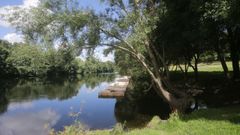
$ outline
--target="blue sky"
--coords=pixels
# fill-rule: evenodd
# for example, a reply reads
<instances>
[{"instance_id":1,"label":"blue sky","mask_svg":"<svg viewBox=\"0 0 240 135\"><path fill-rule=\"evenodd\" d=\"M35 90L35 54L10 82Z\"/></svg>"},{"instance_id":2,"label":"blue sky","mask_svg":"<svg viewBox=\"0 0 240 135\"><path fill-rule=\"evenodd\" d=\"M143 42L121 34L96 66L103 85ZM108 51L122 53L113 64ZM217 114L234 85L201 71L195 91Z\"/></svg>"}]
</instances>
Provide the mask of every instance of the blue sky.
<instances>
[{"instance_id":1,"label":"blue sky","mask_svg":"<svg viewBox=\"0 0 240 135\"><path fill-rule=\"evenodd\" d=\"M0 2L0 6L13 5L18 5L22 4L22 0L3 0L1 1Z\"/></svg>"},{"instance_id":2,"label":"blue sky","mask_svg":"<svg viewBox=\"0 0 240 135\"><path fill-rule=\"evenodd\" d=\"M100 0L79 0L79 2L80 6L85 8L88 7L97 11L103 11L104 9L104 4L100 3ZM22 5L24 4L24 0L5 0L1 0L0 3L0 8L2 8L6 6L11 6ZM0 24L0 38L2 39L6 34L15 32L15 29L14 29L10 27L5 27ZM35 1L33 0L25 0L26 1Z\"/></svg>"},{"instance_id":3,"label":"blue sky","mask_svg":"<svg viewBox=\"0 0 240 135\"><path fill-rule=\"evenodd\" d=\"M22 40L22 35L19 35L19 33L17 33L15 29L8 24L0 20L0 39L8 40L10 42L21 42ZM0 13L2 12L6 12L6 9L5 11L1 10L5 8L3 7L16 6L23 6L28 7L29 5L31 6L35 4L35 3L39 1L40 0L0 0ZM93 9L97 12L104 11L105 8L103 3L100 3L100 0L78 0L81 7L85 8L89 8ZM99 53L96 54L97 56L98 57L104 61L109 60L113 60L113 54L107 57L105 57L101 54L103 51L103 49L102 48L95 50Z\"/></svg>"},{"instance_id":4,"label":"blue sky","mask_svg":"<svg viewBox=\"0 0 240 135\"><path fill-rule=\"evenodd\" d=\"M22 2L22 0L4 0L0 1L0 7L9 6L16 5L20 5ZM6 34L11 33L16 31L12 28L8 27L4 27L0 25L0 38L3 38Z\"/></svg>"}]
</instances>

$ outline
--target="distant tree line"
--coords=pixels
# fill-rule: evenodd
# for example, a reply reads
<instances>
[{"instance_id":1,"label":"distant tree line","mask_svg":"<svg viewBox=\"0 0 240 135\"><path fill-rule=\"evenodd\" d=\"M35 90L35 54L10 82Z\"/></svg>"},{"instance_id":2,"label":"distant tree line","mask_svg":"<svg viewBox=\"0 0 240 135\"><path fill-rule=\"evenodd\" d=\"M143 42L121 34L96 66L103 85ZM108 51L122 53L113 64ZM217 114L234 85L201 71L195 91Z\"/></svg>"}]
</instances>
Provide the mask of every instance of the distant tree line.
<instances>
[{"instance_id":1,"label":"distant tree line","mask_svg":"<svg viewBox=\"0 0 240 135\"><path fill-rule=\"evenodd\" d=\"M113 62L108 61L106 62L102 62L98 59L92 56L88 57L85 61L81 60L78 60L78 68L77 72L80 74L91 74L95 73L93 74L100 73L112 73L114 72L116 68Z\"/></svg>"},{"instance_id":2,"label":"distant tree line","mask_svg":"<svg viewBox=\"0 0 240 135\"><path fill-rule=\"evenodd\" d=\"M90 57L85 61L81 61L80 59L76 59L76 54L73 47L60 47L59 49L49 48L45 48L41 46L37 45L21 44L11 44L6 41L0 41L0 76L16 76L33 77L37 76L56 75L73 75L78 73L82 74L97 73L114 72L114 62L101 62L95 58Z\"/></svg>"}]
</instances>

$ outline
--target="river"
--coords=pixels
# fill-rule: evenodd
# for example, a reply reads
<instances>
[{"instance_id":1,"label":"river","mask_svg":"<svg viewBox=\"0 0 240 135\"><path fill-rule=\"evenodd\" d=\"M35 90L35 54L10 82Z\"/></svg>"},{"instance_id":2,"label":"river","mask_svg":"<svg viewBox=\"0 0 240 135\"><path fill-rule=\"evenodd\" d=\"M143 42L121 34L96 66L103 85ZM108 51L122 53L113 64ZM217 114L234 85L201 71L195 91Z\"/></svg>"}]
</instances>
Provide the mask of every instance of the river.
<instances>
[{"instance_id":1,"label":"river","mask_svg":"<svg viewBox=\"0 0 240 135\"><path fill-rule=\"evenodd\" d=\"M64 126L68 126L73 124L80 123L85 128L90 130L101 129L110 129L117 123L127 123L126 125L130 127L138 127L145 126L151 119L156 114L163 118L167 118L166 109L154 110L157 106L164 106L159 102L153 102L156 103L160 103L155 105L149 100L144 100L144 102L134 102L122 99L117 100L115 99L104 99L98 98L98 93L108 87L109 84L114 81L115 75L100 75L96 76L89 76L69 78L67 77L62 77L43 79L21 79L1 80L0 83L1 86L0 91L0 135L46 135L52 128L56 131L60 131L64 129ZM142 105L146 107L138 107Z\"/></svg>"}]
</instances>

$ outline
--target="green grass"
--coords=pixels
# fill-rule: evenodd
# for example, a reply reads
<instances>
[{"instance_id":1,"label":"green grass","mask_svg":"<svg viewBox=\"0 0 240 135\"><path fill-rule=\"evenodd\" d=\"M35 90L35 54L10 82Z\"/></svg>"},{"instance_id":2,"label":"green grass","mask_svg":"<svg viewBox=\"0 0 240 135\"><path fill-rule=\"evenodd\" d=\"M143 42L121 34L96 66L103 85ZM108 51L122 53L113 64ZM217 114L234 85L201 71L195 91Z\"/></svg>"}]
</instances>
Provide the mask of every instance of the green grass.
<instances>
[{"instance_id":1,"label":"green grass","mask_svg":"<svg viewBox=\"0 0 240 135\"><path fill-rule=\"evenodd\" d=\"M219 71L223 71L223 69L220 62L215 62L207 64L205 63L201 63L197 66L199 66L199 71L206 72ZM232 63L230 62L226 62L227 66L230 72L231 70L232 72Z\"/></svg>"},{"instance_id":2,"label":"green grass","mask_svg":"<svg viewBox=\"0 0 240 135\"><path fill-rule=\"evenodd\" d=\"M229 107L214 109L209 109L196 111L188 115L180 116L174 113L168 121L164 121L160 120L156 115L148 125L148 126L142 129L135 129L128 131L123 131L121 126L117 125L116 127L111 130L106 130L86 131L84 132L78 129L78 127L71 126L66 128L66 130L56 135L121 135L119 134L126 135L240 135L240 106L233 106Z\"/></svg>"},{"instance_id":3,"label":"green grass","mask_svg":"<svg viewBox=\"0 0 240 135\"><path fill-rule=\"evenodd\" d=\"M223 69L220 62L216 61L218 62L206 63L202 63L198 64L198 68L199 72L210 72L219 71L223 71ZM230 62L226 62L227 66L230 72L231 70L232 72L232 63ZM171 65L170 69L174 71L176 67L174 66L173 68ZM189 68L189 72L193 72L193 70L190 66ZM184 70L184 65L182 65L181 66ZM179 67L177 70L178 71L180 71Z\"/></svg>"}]
</instances>

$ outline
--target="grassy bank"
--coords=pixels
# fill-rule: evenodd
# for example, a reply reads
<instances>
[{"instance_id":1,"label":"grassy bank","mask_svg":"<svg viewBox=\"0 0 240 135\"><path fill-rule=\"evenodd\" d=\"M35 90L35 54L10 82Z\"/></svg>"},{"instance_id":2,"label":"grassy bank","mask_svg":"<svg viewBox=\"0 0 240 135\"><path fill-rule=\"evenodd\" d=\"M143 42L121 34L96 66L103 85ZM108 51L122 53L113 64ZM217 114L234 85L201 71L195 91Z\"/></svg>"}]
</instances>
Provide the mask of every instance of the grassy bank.
<instances>
[{"instance_id":1,"label":"grassy bank","mask_svg":"<svg viewBox=\"0 0 240 135\"><path fill-rule=\"evenodd\" d=\"M140 129L134 129L126 131L122 131L122 126L118 125L111 130L84 131L80 127L74 126L66 127L66 130L62 132L53 134L56 135L112 135L116 135L120 134L127 135L207 135L240 135L240 105L222 108L212 109L199 110L194 112L189 115L180 116L173 114L171 118L167 121L161 121L158 117L154 117L147 127Z\"/></svg>"},{"instance_id":2,"label":"grassy bank","mask_svg":"<svg viewBox=\"0 0 240 135\"><path fill-rule=\"evenodd\" d=\"M219 72L223 72L223 69L220 62L218 61L214 61L216 62L206 63L200 63L198 64L198 68L199 72L217 72L215 71ZM232 71L232 63L229 61L226 62L226 63L229 70L230 71ZM180 71L180 69L178 66L177 70L176 69L176 67L174 66L170 66L170 70L172 71L176 71ZM190 67L189 66L188 72L193 72L193 69ZM184 65L180 65L183 69L184 69Z\"/></svg>"}]
</instances>

